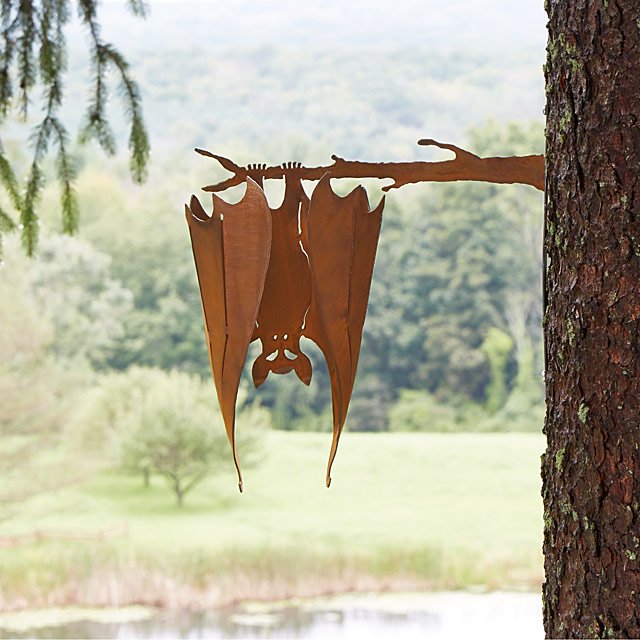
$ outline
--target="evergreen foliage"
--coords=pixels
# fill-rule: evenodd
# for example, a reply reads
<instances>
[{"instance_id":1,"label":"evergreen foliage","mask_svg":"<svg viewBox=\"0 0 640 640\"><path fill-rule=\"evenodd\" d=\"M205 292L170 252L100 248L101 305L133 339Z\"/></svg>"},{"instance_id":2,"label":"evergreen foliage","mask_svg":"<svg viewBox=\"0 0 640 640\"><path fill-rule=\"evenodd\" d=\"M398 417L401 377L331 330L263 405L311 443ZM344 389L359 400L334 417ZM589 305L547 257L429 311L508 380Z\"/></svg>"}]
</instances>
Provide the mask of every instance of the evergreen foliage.
<instances>
[{"instance_id":1,"label":"evergreen foliage","mask_svg":"<svg viewBox=\"0 0 640 640\"><path fill-rule=\"evenodd\" d=\"M14 212L0 211L0 242L3 235L20 227L22 235L22 243L27 255L33 255L37 245L39 228L37 208L45 181L43 161L51 145L56 148L56 172L61 191L60 202L63 231L73 233L78 227L79 212L74 186L76 175L75 161L69 150L69 134L59 115L64 98L63 79L67 64L67 49L64 31L72 16L72 2L68 0L2 0L0 4L0 126L14 109L26 120L32 103L32 93L42 87L42 117L33 129L31 136L32 157L24 188L20 187L15 169L9 160L0 139L0 183L9 196ZM141 98L138 86L131 76L128 63L115 47L102 39L97 16L98 0L77 0L76 7L79 18L89 34L93 82L93 90L80 135L80 142L95 139L107 154L114 154L116 147L106 111L109 92L105 80L108 69L115 69L120 82L120 91L130 128L129 144L131 174L138 184L145 179L149 155L149 141L142 115ZM134 15L144 17L148 8L143 0L128 0L127 5Z\"/></svg>"}]
</instances>

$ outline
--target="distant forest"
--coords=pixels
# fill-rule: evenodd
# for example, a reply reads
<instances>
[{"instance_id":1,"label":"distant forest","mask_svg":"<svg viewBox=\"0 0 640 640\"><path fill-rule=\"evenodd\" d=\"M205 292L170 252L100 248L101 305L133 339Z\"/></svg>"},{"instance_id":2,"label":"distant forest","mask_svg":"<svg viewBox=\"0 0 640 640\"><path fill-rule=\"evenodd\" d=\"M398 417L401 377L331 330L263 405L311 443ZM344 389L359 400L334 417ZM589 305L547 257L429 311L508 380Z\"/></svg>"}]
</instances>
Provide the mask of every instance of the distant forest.
<instances>
[{"instance_id":1,"label":"distant forest","mask_svg":"<svg viewBox=\"0 0 640 640\"><path fill-rule=\"evenodd\" d=\"M142 187L134 187L127 173L124 147L116 158L104 158L95 147L79 148L80 233L74 238L60 237L56 183L49 183L43 205L44 225L39 256L29 263L11 241L5 250L6 274L22 274L2 282L0 319L35 313L41 322L37 329L25 320L24 331L37 330L42 356L65 368L92 372L80 377L85 385L100 385L102 377L135 365L180 370L208 378L209 373L195 272L182 208L189 195L224 174L191 150L199 145L243 163L296 161L327 163L331 153L360 160L433 159L414 143L423 136L461 145L480 155L543 153L541 51L451 53L412 48L314 50L266 45L250 50L233 48L210 50L182 45L151 51L138 42L129 57L145 96L144 108L153 150L150 180ZM388 196L360 363L347 427L357 430L537 430L541 428L540 238L542 225L542 196L528 187L459 183L407 187ZM315 376L310 390L289 377L271 378L257 394L249 390L247 402L258 400L271 411L274 426L285 429L330 429L330 394L325 366L316 349L313 353ZM81 57L71 57L65 118L73 126L82 114L88 72ZM6 138L10 153L26 164L25 128L15 122ZM28 376L28 369L7 359L1 376ZM367 184L371 201L378 201L380 184ZM116 119L118 138L127 139Z\"/></svg>"}]
</instances>

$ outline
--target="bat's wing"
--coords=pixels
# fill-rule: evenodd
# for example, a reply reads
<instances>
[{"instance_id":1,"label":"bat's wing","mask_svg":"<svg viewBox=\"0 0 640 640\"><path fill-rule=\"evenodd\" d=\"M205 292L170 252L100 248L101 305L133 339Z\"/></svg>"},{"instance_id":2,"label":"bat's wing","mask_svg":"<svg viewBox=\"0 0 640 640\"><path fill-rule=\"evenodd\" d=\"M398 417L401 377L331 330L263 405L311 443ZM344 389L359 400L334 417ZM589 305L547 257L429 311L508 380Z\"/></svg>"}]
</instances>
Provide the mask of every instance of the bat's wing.
<instances>
[{"instance_id":1,"label":"bat's wing","mask_svg":"<svg viewBox=\"0 0 640 640\"><path fill-rule=\"evenodd\" d=\"M235 407L240 379L254 328L261 299L269 260L271 240L271 224L270 211L264 193L253 180L247 179L246 193L239 203L232 205L213 194L213 214L208 216L195 196L191 197L190 206L185 206L200 290L210 363L225 426L232 449L241 492L242 484L235 440Z\"/></svg>"},{"instance_id":2,"label":"bat's wing","mask_svg":"<svg viewBox=\"0 0 640 640\"><path fill-rule=\"evenodd\" d=\"M304 334L316 342L323 352L326 359L331 380L333 413L333 438L327 471L327 487L331 480L330 472L348 409L355 378L381 222L384 200L371 212L366 192L360 185L345 197L337 196L331 189L329 175L325 175L316 186L311 198L305 232L312 282L312 299Z\"/></svg>"}]
</instances>

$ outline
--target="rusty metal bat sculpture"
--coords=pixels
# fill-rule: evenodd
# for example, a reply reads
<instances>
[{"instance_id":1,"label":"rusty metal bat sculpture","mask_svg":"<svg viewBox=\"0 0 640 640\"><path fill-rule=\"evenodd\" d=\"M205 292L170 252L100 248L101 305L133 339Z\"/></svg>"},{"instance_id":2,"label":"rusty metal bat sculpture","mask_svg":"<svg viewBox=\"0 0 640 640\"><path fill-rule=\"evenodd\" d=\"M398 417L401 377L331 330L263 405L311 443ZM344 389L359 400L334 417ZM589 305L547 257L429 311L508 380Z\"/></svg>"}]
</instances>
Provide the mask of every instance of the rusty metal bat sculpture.
<instances>
[{"instance_id":1,"label":"rusty metal bat sculpture","mask_svg":"<svg viewBox=\"0 0 640 640\"><path fill-rule=\"evenodd\" d=\"M544 189L544 164L542 156L503 158L481 158L459 148L424 139L420 143L454 151L456 159L442 162L374 163L347 161L333 155L334 165L307 168L293 162L275 168L257 164L242 168L223 157L197 148L199 154L214 158L225 168L235 173L232 178L203 189L213 193L213 211L209 217L195 195L185 208L199 284L210 363L221 410L238 475L240 492L242 483L235 440L235 407L240 380L250 342L260 339L263 350L252 366L254 386L259 387L270 373L285 374L293 371L304 384L311 384L312 363L300 348L300 339L304 336L318 344L327 363L332 389L333 436L325 482L330 485L332 467L353 390L385 198L371 211L365 190L360 185L344 198L333 193L330 178L361 177L391 178L395 181L382 190L422 181L478 180L501 183L521 183ZM272 210L261 187L265 178L285 178L285 195L281 206ZM215 193L244 183L247 189L241 201L232 206ZM300 180L319 180L309 199Z\"/></svg>"},{"instance_id":2,"label":"rusty metal bat sculpture","mask_svg":"<svg viewBox=\"0 0 640 640\"><path fill-rule=\"evenodd\" d=\"M186 210L201 294L211 367L226 429L232 448L241 491L242 483L235 441L235 404L242 371L250 342L260 339L263 351L253 363L252 373L255 386L259 387L270 373L284 374L293 370L303 383L309 385L312 375L311 361L300 349L300 338L304 336L314 341L325 355L331 381L333 408L333 439L326 479L327 487L331 482L330 472L346 416L354 383L384 201L371 212L365 190L360 186L343 198L334 194L327 174L318 184L309 200L298 178L288 176L283 204L277 209L270 209L263 192L249 176L246 181L246 193L240 202L231 206L214 194L212 216L207 216L195 195Z\"/></svg>"}]
</instances>

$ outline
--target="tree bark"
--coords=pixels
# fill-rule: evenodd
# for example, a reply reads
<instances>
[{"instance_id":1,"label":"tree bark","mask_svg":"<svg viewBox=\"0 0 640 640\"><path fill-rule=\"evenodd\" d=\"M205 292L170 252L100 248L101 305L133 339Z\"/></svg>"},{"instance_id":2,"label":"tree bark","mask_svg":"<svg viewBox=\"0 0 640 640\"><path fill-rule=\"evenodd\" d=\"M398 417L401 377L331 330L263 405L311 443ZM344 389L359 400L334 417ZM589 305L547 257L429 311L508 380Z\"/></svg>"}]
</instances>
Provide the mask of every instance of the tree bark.
<instances>
[{"instance_id":1,"label":"tree bark","mask_svg":"<svg viewBox=\"0 0 640 640\"><path fill-rule=\"evenodd\" d=\"M547 92L546 213L545 248L547 260L545 319L546 390L547 410L545 425L548 446L542 461L544 513L545 583L543 589L545 630L548 637L640 637L640 223L640 0L548 0L549 30L546 71Z\"/></svg>"}]
</instances>

